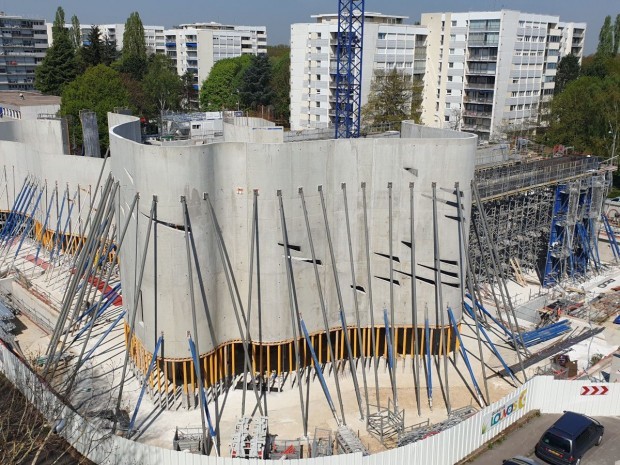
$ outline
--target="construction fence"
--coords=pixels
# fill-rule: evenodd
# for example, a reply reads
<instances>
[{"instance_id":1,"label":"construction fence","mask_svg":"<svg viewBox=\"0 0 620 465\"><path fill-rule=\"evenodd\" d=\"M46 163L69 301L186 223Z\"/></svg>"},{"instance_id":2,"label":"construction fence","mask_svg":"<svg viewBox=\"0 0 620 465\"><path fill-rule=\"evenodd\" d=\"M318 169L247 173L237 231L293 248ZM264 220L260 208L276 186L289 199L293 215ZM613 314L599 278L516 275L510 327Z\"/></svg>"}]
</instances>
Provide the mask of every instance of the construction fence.
<instances>
[{"instance_id":1,"label":"construction fence","mask_svg":"<svg viewBox=\"0 0 620 465\"><path fill-rule=\"evenodd\" d=\"M594 384L587 381L575 381L555 380L551 377L539 376L531 379L512 393L451 428L409 445L364 457L360 453L287 461L292 464L325 465L381 465L411 463L422 463L430 465L454 464L463 459L531 411L538 410L544 414L561 413L567 409L592 416L620 416L620 383ZM0 370L41 412L51 424L57 425L61 435L81 453L96 463L103 465L246 465L267 462L263 461L202 456L158 448L135 442L113 435L108 431L99 430L64 404L30 368L0 340ZM608 389L584 389L593 386L603 386Z\"/></svg>"}]
</instances>

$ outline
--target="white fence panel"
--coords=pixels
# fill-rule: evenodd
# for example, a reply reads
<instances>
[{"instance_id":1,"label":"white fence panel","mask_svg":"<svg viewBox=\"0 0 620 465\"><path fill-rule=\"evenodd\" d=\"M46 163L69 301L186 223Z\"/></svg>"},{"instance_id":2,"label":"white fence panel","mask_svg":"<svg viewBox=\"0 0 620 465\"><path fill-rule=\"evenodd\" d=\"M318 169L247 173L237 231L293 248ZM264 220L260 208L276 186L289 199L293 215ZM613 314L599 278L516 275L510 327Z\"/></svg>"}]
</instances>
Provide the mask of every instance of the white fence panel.
<instances>
[{"instance_id":1,"label":"white fence panel","mask_svg":"<svg viewBox=\"0 0 620 465\"><path fill-rule=\"evenodd\" d=\"M561 413L566 409L594 416L620 416L620 383L610 384L593 384L586 381L557 381L550 377L535 377L504 398L450 429L404 447L364 457L360 454L341 455L322 458L286 461L292 465L377 465L410 464L438 465L453 464L467 456L532 410L538 409L543 413ZM67 422L61 433L78 451L96 463L103 465L125 464L130 465L261 465L264 461L208 457L161 449L132 441L98 430L85 419L66 407L26 365L0 342L0 369L27 398L31 400L49 421L53 422L58 418L64 418ZM582 395L583 387L596 387L608 389L604 395Z\"/></svg>"}]
</instances>

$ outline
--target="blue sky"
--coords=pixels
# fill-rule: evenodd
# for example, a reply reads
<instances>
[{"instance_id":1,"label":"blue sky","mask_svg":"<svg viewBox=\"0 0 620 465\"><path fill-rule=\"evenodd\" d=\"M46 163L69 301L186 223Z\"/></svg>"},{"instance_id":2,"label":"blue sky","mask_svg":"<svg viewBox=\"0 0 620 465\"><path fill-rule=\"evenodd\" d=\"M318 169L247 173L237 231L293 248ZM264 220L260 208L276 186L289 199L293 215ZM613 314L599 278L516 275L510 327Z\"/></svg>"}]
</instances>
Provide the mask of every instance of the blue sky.
<instances>
[{"instance_id":1,"label":"blue sky","mask_svg":"<svg viewBox=\"0 0 620 465\"><path fill-rule=\"evenodd\" d=\"M0 0L0 11L15 15L36 15L49 21L53 20L56 8L60 5L65 9L67 19L76 13L82 23L123 23L131 11L138 11L144 23L162 25L169 27L180 23L213 21L236 24L266 25L268 29L268 44L289 43L290 23L309 22L311 14L336 12L337 8L336 0L177 0L123 0ZM609 14L613 17L620 12L620 3L616 0L417 0L366 0L366 10L386 13L408 15L411 23L419 19L421 12L495 10L503 8L535 13L559 15L563 21L587 22L586 53L595 52L599 31L605 16Z\"/></svg>"}]
</instances>

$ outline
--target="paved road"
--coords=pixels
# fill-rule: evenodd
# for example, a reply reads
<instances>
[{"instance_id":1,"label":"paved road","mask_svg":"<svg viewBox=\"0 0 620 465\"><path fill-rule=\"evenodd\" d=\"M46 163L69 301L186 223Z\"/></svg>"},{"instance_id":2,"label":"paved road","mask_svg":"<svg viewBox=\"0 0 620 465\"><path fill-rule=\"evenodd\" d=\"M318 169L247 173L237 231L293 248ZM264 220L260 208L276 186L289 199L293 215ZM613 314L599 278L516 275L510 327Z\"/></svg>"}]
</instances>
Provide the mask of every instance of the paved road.
<instances>
[{"instance_id":1,"label":"paved road","mask_svg":"<svg viewBox=\"0 0 620 465\"><path fill-rule=\"evenodd\" d=\"M517 455L521 455L533 458L542 465L546 463L534 456L534 446L544 432L561 415L542 415L533 419L528 423L505 438L501 444L497 444L470 464L475 465L501 465L503 460ZM583 458L582 465L620 465L620 417L596 417L605 427L605 432L602 443L599 447L594 447L587 452Z\"/></svg>"}]
</instances>

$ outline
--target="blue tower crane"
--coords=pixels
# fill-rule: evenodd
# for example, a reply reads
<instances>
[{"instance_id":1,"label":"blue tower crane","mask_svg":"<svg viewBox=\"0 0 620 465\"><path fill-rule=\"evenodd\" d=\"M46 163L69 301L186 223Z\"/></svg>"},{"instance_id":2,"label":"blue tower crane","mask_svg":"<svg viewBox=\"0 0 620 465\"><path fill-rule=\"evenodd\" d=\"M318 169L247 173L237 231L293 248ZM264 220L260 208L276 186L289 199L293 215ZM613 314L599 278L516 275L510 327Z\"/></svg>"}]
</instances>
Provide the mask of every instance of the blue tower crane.
<instances>
[{"instance_id":1,"label":"blue tower crane","mask_svg":"<svg viewBox=\"0 0 620 465\"><path fill-rule=\"evenodd\" d=\"M336 86L335 131L335 138L355 138L360 136L361 108L361 94L362 62L364 27L364 0L339 0L338 17Z\"/></svg>"}]
</instances>

